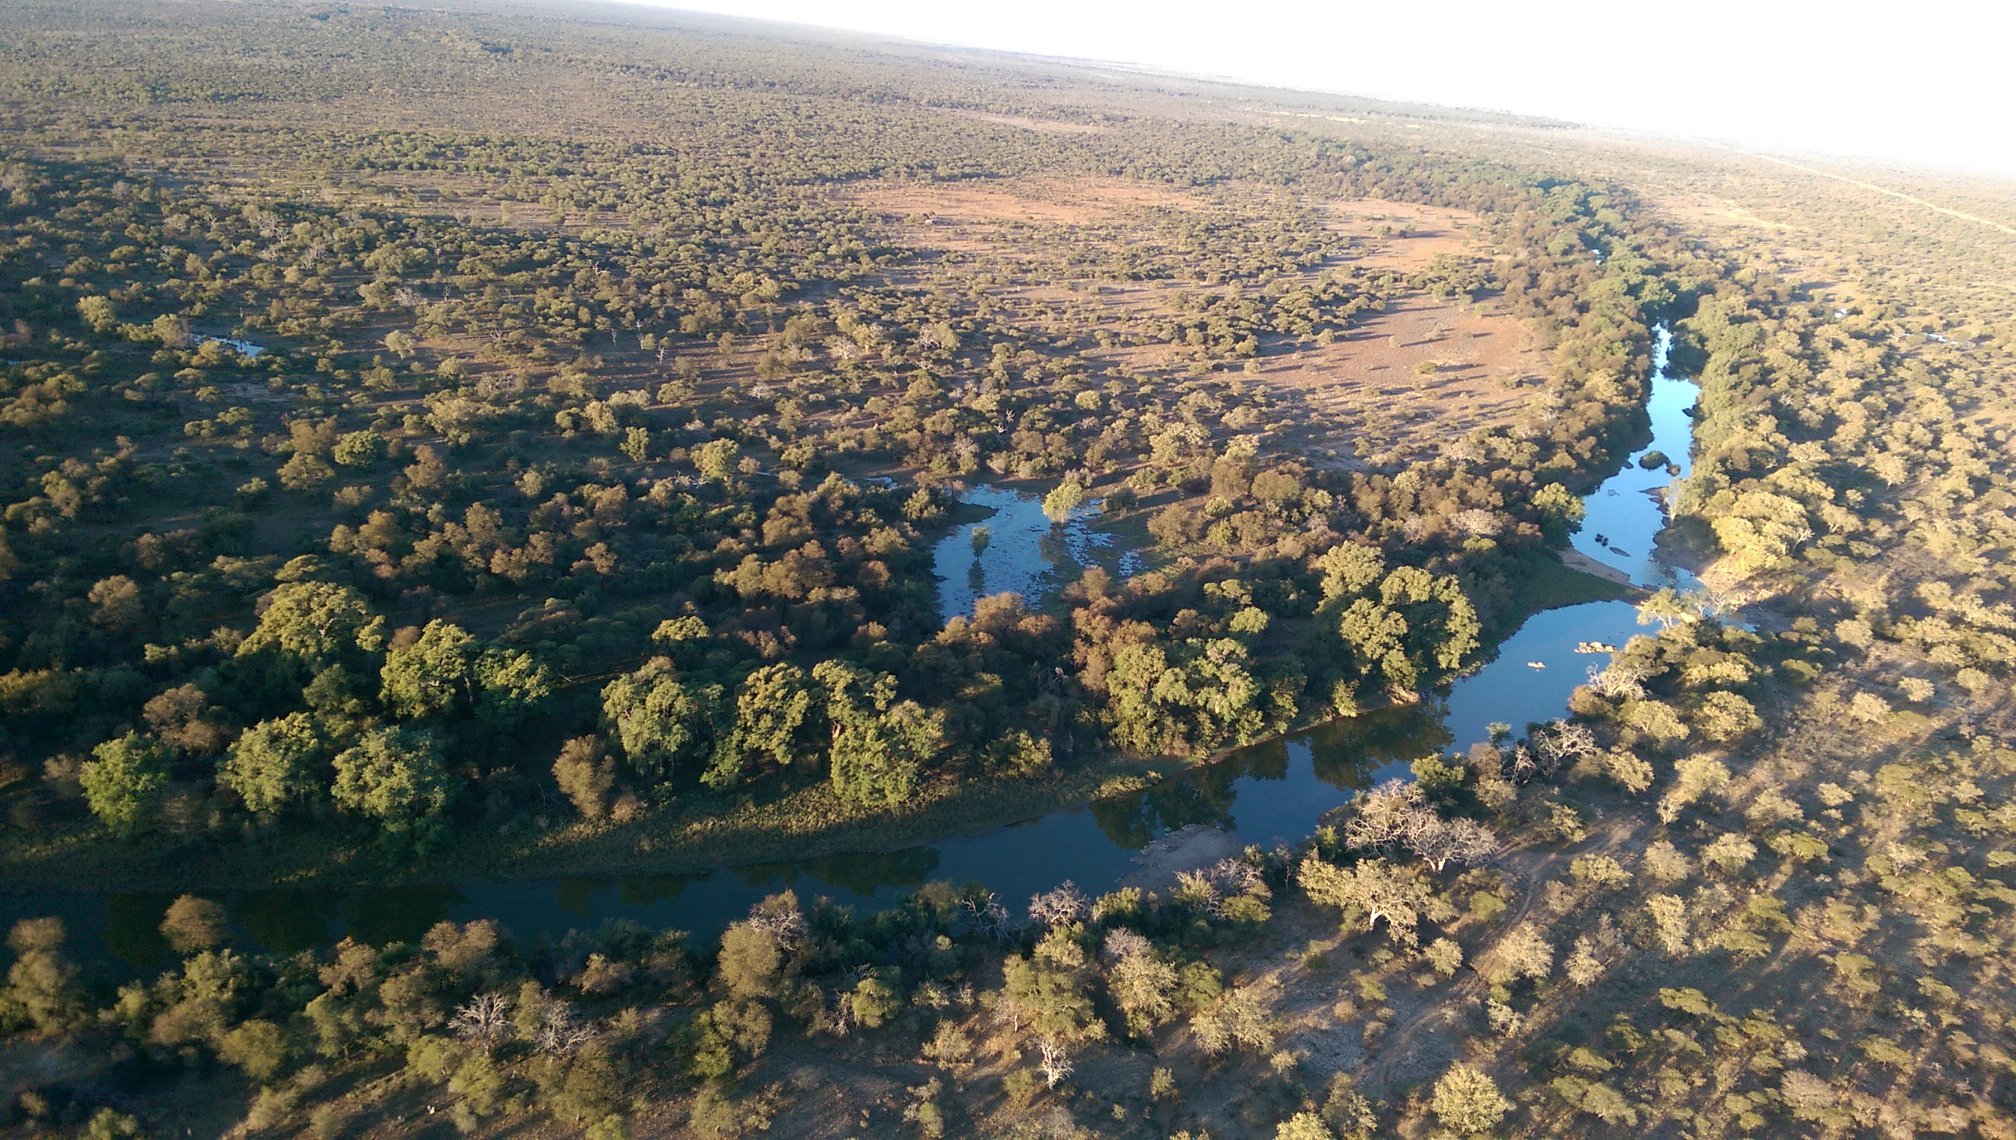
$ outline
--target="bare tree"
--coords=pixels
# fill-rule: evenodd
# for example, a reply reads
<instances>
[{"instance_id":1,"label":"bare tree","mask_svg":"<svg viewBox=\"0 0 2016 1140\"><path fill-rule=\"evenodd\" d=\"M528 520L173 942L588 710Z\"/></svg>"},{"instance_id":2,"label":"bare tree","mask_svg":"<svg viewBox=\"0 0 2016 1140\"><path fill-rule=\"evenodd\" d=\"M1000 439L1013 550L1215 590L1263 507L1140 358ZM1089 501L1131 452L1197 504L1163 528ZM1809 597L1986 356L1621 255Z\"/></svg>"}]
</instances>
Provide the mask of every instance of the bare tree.
<instances>
[{"instance_id":1,"label":"bare tree","mask_svg":"<svg viewBox=\"0 0 2016 1140\"><path fill-rule=\"evenodd\" d=\"M751 908L748 921L750 927L770 937L782 952L788 953L800 946L808 931L808 924L794 897L787 895L769 897Z\"/></svg>"},{"instance_id":2,"label":"bare tree","mask_svg":"<svg viewBox=\"0 0 2016 1140\"><path fill-rule=\"evenodd\" d=\"M1497 854L1501 845L1496 835L1485 825L1469 819L1445 820L1437 817L1432 825L1419 829L1407 839L1407 847L1439 874L1449 863L1472 864L1486 860Z\"/></svg>"},{"instance_id":3,"label":"bare tree","mask_svg":"<svg viewBox=\"0 0 2016 1140\"><path fill-rule=\"evenodd\" d=\"M580 1021L577 1010L571 1002L555 1001L546 1008L542 1021L534 1036L533 1045L536 1051L551 1056L565 1057L573 1054L595 1036L594 1027Z\"/></svg>"},{"instance_id":4,"label":"bare tree","mask_svg":"<svg viewBox=\"0 0 2016 1140\"><path fill-rule=\"evenodd\" d=\"M1605 698L1616 700L1631 700L1642 699L1645 695L1644 682L1648 675L1642 667L1615 662L1600 670L1592 665L1589 669L1589 685Z\"/></svg>"},{"instance_id":5,"label":"bare tree","mask_svg":"<svg viewBox=\"0 0 2016 1140\"><path fill-rule=\"evenodd\" d=\"M1250 893L1265 886L1260 869L1242 859L1228 857L1219 860L1205 869L1204 874L1221 895L1231 896Z\"/></svg>"},{"instance_id":6,"label":"bare tree","mask_svg":"<svg viewBox=\"0 0 2016 1140\"><path fill-rule=\"evenodd\" d=\"M992 933L997 941L1004 943L1012 939L1017 925L994 893L989 891L977 898L969 897L963 904L971 916L975 925Z\"/></svg>"},{"instance_id":7,"label":"bare tree","mask_svg":"<svg viewBox=\"0 0 2016 1140\"><path fill-rule=\"evenodd\" d=\"M1594 754L1598 750L1594 734L1587 726L1557 718L1530 734L1525 747L1516 750L1511 774L1515 782L1522 782L1534 775L1547 776L1577 759Z\"/></svg>"},{"instance_id":8,"label":"bare tree","mask_svg":"<svg viewBox=\"0 0 2016 1140\"><path fill-rule=\"evenodd\" d=\"M509 997L497 991L476 994L469 1003L458 1008L448 1024L458 1038L487 1050L493 1050L510 1036L512 1026L509 1016L512 1004Z\"/></svg>"},{"instance_id":9,"label":"bare tree","mask_svg":"<svg viewBox=\"0 0 2016 1140\"><path fill-rule=\"evenodd\" d=\"M1138 932L1124 927L1116 927L1108 930L1102 946L1102 953L1111 960L1123 960L1153 947L1151 941Z\"/></svg>"},{"instance_id":10,"label":"bare tree","mask_svg":"<svg viewBox=\"0 0 2016 1140\"><path fill-rule=\"evenodd\" d=\"M1357 797L1352 805L1357 809L1343 830L1346 845L1359 851L1404 843L1434 814L1418 785L1394 778Z\"/></svg>"},{"instance_id":11,"label":"bare tree","mask_svg":"<svg viewBox=\"0 0 2016 1140\"><path fill-rule=\"evenodd\" d=\"M1084 919L1090 912L1090 900L1068 879L1056 888L1032 897L1029 909L1030 919L1048 929Z\"/></svg>"},{"instance_id":12,"label":"bare tree","mask_svg":"<svg viewBox=\"0 0 2016 1140\"><path fill-rule=\"evenodd\" d=\"M1039 1043L1041 1058L1037 1069L1045 1078L1047 1086L1053 1089L1074 1071L1074 1067L1063 1047L1053 1040L1045 1039Z\"/></svg>"}]
</instances>

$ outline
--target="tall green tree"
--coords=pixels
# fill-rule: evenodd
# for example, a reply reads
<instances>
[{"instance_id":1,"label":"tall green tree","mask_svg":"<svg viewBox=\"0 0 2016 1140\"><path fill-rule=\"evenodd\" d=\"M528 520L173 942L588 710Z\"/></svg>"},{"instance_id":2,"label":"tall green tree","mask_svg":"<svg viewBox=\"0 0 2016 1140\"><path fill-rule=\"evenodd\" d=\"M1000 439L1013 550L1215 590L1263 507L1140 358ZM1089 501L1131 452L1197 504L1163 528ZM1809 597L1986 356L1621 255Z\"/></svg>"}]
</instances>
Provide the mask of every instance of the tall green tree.
<instances>
[{"instance_id":1,"label":"tall green tree","mask_svg":"<svg viewBox=\"0 0 2016 1140\"><path fill-rule=\"evenodd\" d=\"M476 639L457 625L437 619L430 621L413 642L390 650L380 671L382 701L395 715L408 719L418 719L447 712L456 706L467 707L475 702L475 684L473 670L477 655Z\"/></svg>"},{"instance_id":2,"label":"tall green tree","mask_svg":"<svg viewBox=\"0 0 2016 1140\"><path fill-rule=\"evenodd\" d=\"M366 733L358 743L335 756L332 798L342 809L372 818L379 823L387 840L397 845L429 846L442 835L446 810L460 782L445 766L433 734L406 728L379 728Z\"/></svg>"},{"instance_id":3,"label":"tall green tree","mask_svg":"<svg viewBox=\"0 0 2016 1140\"><path fill-rule=\"evenodd\" d=\"M167 750L153 737L130 731L119 738L102 743L93 750L94 759L84 764L79 777L90 809L107 828L121 836L134 835L157 806L166 787L169 769Z\"/></svg>"},{"instance_id":4,"label":"tall green tree","mask_svg":"<svg viewBox=\"0 0 2016 1140\"><path fill-rule=\"evenodd\" d=\"M832 659L816 665L812 676L824 689L830 730L829 775L835 789L846 802L894 806L911 796L921 767L942 745L945 729L943 712L925 709L913 701L895 701L896 679Z\"/></svg>"},{"instance_id":5,"label":"tall green tree","mask_svg":"<svg viewBox=\"0 0 2016 1140\"><path fill-rule=\"evenodd\" d=\"M615 734L629 765L642 777L656 784L669 781L679 766L705 756L715 730L715 722L722 700L722 687L682 681L669 658L658 657L632 673L618 677L603 688L603 715Z\"/></svg>"},{"instance_id":6,"label":"tall green tree","mask_svg":"<svg viewBox=\"0 0 2016 1140\"><path fill-rule=\"evenodd\" d=\"M813 703L812 686L804 670L786 662L761 667L746 676L736 692L734 725L718 747L703 781L711 786L722 787L738 783L748 763L764 761L787 767L793 763L799 746L798 736L809 720Z\"/></svg>"},{"instance_id":7,"label":"tall green tree","mask_svg":"<svg viewBox=\"0 0 2016 1140\"><path fill-rule=\"evenodd\" d=\"M251 812L269 817L288 807L310 801L324 793L328 782L324 771L331 754L324 742L329 730L319 725L310 714L298 712L257 723L234 741L218 771L219 783L239 796Z\"/></svg>"},{"instance_id":8,"label":"tall green tree","mask_svg":"<svg viewBox=\"0 0 2016 1140\"><path fill-rule=\"evenodd\" d=\"M354 657L358 651L373 652L382 646L384 619L373 615L365 599L349 587L321 582L287 582L278 586L262 600L259 623L236 650L240 657L270 651L296 660L314 672Z\"/></svg>"}]
</instances>

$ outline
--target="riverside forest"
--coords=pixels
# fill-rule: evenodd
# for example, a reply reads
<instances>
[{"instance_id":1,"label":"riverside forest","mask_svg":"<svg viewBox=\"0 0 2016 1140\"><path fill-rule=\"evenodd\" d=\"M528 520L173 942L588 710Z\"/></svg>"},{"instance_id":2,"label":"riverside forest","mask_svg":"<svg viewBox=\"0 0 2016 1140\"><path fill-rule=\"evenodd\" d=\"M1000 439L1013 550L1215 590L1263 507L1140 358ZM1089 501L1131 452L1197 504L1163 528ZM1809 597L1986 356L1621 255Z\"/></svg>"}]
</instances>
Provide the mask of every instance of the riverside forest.
<instances>
[{"instance_id":1,"label":"riverside forest","mask_svg":"<svg viewBox=\"0 0 2016 1140\"><path fill-rule=\"evenodd\" d=\"M0 1135L30 1137L1580 1137L2016 1137L2016 187L1987 178L1800 162L1515 116L1290 91L611 5L290 0L9 0L0 25Z\"/></svg>"}]
</instances>

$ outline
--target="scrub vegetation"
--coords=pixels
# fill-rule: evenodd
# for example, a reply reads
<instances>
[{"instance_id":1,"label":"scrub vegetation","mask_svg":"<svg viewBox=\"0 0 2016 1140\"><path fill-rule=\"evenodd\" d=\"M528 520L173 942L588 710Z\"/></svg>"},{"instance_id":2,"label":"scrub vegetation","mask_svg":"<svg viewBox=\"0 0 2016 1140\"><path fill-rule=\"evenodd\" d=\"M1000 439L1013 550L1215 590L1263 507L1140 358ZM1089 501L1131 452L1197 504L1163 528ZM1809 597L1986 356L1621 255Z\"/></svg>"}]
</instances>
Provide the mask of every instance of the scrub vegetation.
<instances>
[{"instance_id":1,"label":"scrub vegetation","mask_svg":"<svg viewBox=\"0 0 2016 1140\"><path fill-rule=\"evenodd\" d=\"M2014 248L1984 224L1777 163L1594 140L1560 124L1241 89L600 8L19 2L0 12L0 872L13 887L163 886L169 968L137 979L76 956L58 919L15 923L0 998L0 1126L28 1135L1279 1135L2016 1135L2008 946L2016 936L2011 469ZM246 884L421 881L618 866L665 869L893 846L1142 785L1145 771L1434 690L1477 666L1530 611L1607 589L1558 563L1587 492L1641 442L1653 325L1703 390L1672 530L1708 588L1640 597L1644 624L1551 721L1499 730L1356 798L1299 848L1251 849L1094 898L1067 883L1027 901L939 883L875 913L780 893L714 938L617 922L532 944L491 919L438 925L416 943L256 950L217 900ZM1092 567L1050 599L998 595L941 621L930 552L976 482L1019 482L1153 554L1131 578ZM2008 188L1917 180L1912 196L2007 212Z\"/></svg>"}]
</instances>

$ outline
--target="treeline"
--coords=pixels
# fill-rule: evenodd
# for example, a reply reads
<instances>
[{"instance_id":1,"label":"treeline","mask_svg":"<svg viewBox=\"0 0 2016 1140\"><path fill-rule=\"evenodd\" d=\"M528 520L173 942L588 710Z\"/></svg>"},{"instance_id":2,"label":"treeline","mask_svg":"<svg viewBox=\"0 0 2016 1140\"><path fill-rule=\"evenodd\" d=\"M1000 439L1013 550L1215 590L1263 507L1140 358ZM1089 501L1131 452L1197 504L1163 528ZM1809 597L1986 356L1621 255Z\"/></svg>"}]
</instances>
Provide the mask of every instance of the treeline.
<instances>
[{"instance_id":1,"label":"treeline","mask_svg":"<svg viewBox=\"0 0 2016 1140\"><path fill-rule=\"evenodd\" d=\"M902 1072L910 1095L869 1111L876 1128L937 1137L1068 1098L1081 1067L1103 1072L1092 1101L1173 1129L1224 1111L1176 1095L1203 1082L1241 1082L1242 1126L1279 1119L1283 1135L1370 1137L1417 1113L1469 1131L1585 1113L1619 1127L1666 1118L1657 1084L1779 1040L1788 1028L1752 1011L1735 1034L1707 1030L1730 1022L1700 990L1669 986L1652 1022L1616 1016L1599 1040L1535 1045L1526 1052L1552 1091L1520 1107L1479 1066L1452 1063L1420 1102L1388 1101L1310 1067L1288 1040L1296 1020L1279 985L1250 970L1251 949L1335 920L1338 934L1307 959L1328 992L1352 994L1335 1008L1341 1029L1362 1021L1369 1041L1391 1022L1394 986L1446 987L1473 973L1489 984L1486 1033L1516 1037L1526 1016L1594 993L1637 961L1715 952L1749 960L1772 953L1788 928L1766 868L1825 861L1828 847L1787 800L1751 810L1736 831L1703 826L1733 787L1728 767L1700 749L1735 747L1762 726L1751 701L1780 675L1798 683L1826 667L1833 652L1817 641L1766 643L1667 602L1646 609L1670 628L1635 640L1575 698L1575 717L1415 763L1415 781L1370 791L1301 850L1249 851L1178 877L1173 887L1086 897L1067 884L1010 909L987 892L936 883L873 915L783 895L762 902L711 946L618 921L541 948L519 945L494 923L439 924L416 945L343 945L289 957L237 953L222 909L194 895L176 901L161 928L183 960L154 979L107 990L64 958L62 926L50 919L18 923L0 1014L15 1032L94 1051L128 1081L189 1069L230 1090L253 1128L335 1127L360 1110L391 1120L443 1105L464 1130L530 1112L596 1135L624 1135L631 1122L728 1135L820 1119L816 1102L777 1078L768 1058L791 1035L819 1054L861 1049ZM1574 846L1573 874L1516 925L1498 920L1513 902L1513 883L1491 863L1509 831ZM1601 788L1656 797L1667 832L1643 851L1615 852L1588 842ZM20 1120L112 1126L117 1111L84 1100L36 1099ZM369 1074L369 1096L336 1096Z\"/></svg>"},{"instance_id":2,"label":"treeline","mask_svg":"<svg viewBox=\"0 0 2016 1140\"><path fill-rule=\"evenodd\" d=\"M1470 665L1516 601L1516 578L1575 525L1574 495L1630 436L1649 322L1672 301L1650 258L1673 251L1664 234L1628 223L1608 198L1504 168L1324 149L1297 135L1248 130L1206 136L1251 154L1300 155L1295 179L1341 194L1414 195L1483 212L1511 262L1448 287L1507 292L1556 347L1552 403L1521 430L1481 433L1410 471L1346 473L1306 465L1225 424L1257 424L1267 393L1235 379L1102 375L972 299L881 284L897 253L873 248L859 212L793 188L788 170L737 191L636 181L655 156L583 142L553 173L661 212L666 223L576 232L376 209L332 209L305 198L250 191L231 204L104 168L15 161L7 183L9 317L31 331L36 358L5 366L6 416L52 448L13 467L2 542L11 615L3 688L17 813L31 844L69 829L62 804L81 803L115 831L189 839L344 813L396 845L440 839L449 820L509 822L565 800L593 819L782 775L823 779L857 803L901 803L917 780L1020 774L1102 751L1198 754L1433 686ZM938 630L922 549L950 503L945 480L990 472L1059 479L1075 498L1163 501L1148 529L1171 560L1126 584L1089 575L1058 612L1004 602ZM1320 338L1414 281L1330 278L1204 337ZM1226 265L1301 269L1323 246L1256 244L1230 226L1217 237ZM508 171L537 165L516 145L469 137L416 152ZM426 671L427 700L399 696L386 671ZM217 338L226 332L270 341L256 358ZM1164 128L1148 125L1100 146L1147 145ZM412 149L413 136L380 135L363 151ZM845 474L878 466L898 473L893 487ZM297 621L315 626L315 647L290 642Z\"/></svg>"}]
</instances>

